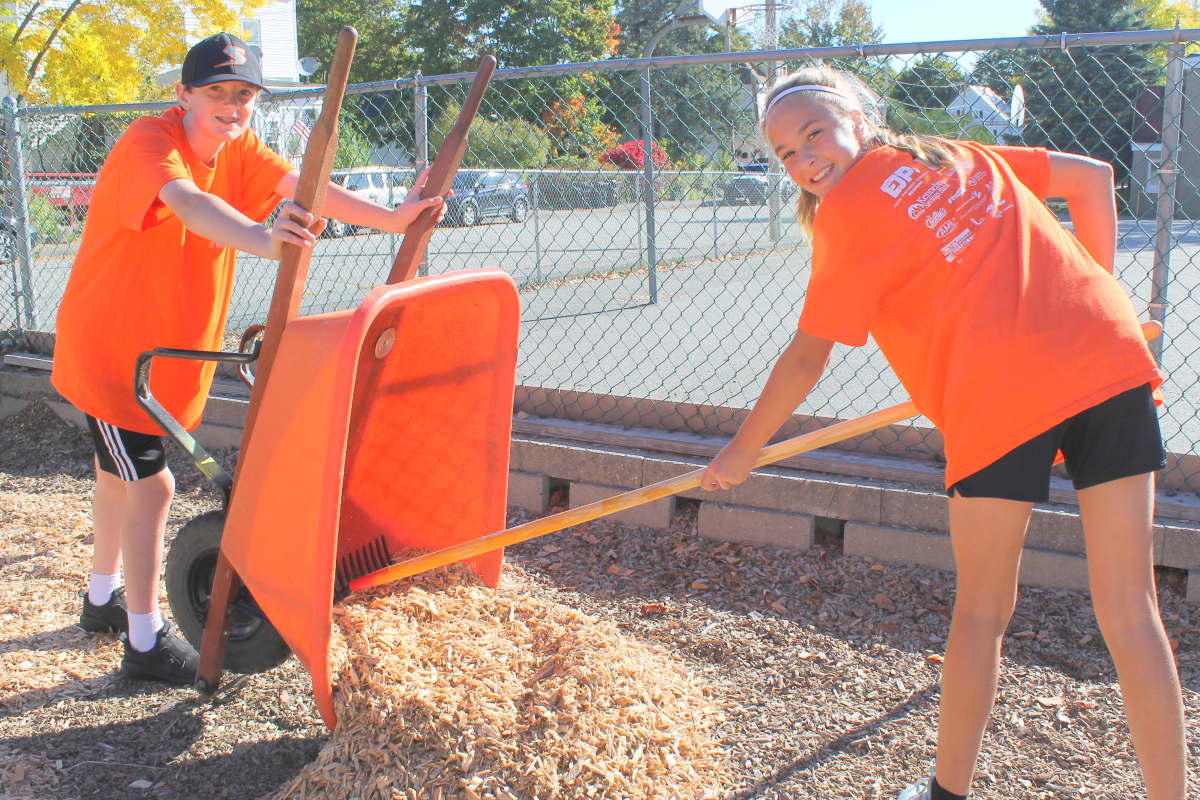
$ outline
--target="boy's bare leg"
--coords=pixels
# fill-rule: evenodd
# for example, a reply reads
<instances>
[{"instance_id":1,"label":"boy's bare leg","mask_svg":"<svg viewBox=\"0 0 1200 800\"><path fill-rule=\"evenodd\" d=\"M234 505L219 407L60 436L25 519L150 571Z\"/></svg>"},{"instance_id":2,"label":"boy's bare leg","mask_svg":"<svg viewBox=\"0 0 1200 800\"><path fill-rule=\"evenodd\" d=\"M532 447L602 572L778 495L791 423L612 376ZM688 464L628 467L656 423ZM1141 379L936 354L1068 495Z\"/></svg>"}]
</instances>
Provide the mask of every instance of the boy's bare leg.
<instances>
[{"instance_id":1,"label":"boy's bare leg","mask_svg":"<svg viewBox=\"0 0 1200 800\"><path fill-rule=\"evenodd\" d=\"M991 498L967 498L957 495L950 499L950 526L957 571L956 599L942 674L936 769L937 782L951 793L967 795L986 724L994 702L997 685L1001 642L1015 605L1020 558L1032 504Z\"/></svg>"},{"instance_id":2,"label":"boy's bare leg","mask_svg":"<svg viewBox=\"0 0 1200 800\"><path fill-rule=\"evenodd\" d=\"M121 530L127 496L126 483L116 476L101 470L96 465L96 484L93 500L93 549L92 572L102 575L114 575L119 572L121 563Z\"/></svg>"},{"instance_id":3,"label":"boy's bare leg","mask_svg":"<svg viewBox=\"0 0 1200 800\"><path fill-rule=\"evenodd\" d=\"M1183 705L1177 670L1158 609L1153 570L1153 473L1110 481L1078 492L1087 545L1089 578L1097 620L1116 665L1130 733L1142 770L1149 800L1183 800L1186 790L1186 761Z\"/></svg>"},{"instance_id":4,"label":"boy's bare leg","mask_svg":"<svg viewBox=\"0 0 1200 800\"><path fill-rule=\"evenodd\" d=\"M147 615L158 608L158 590L165 528L175 484L172 472L165 468L155 475L125 483L127 495L120 530L120 548L124 562L127 605L130 613Z\"/></svg>"}]
</instances>

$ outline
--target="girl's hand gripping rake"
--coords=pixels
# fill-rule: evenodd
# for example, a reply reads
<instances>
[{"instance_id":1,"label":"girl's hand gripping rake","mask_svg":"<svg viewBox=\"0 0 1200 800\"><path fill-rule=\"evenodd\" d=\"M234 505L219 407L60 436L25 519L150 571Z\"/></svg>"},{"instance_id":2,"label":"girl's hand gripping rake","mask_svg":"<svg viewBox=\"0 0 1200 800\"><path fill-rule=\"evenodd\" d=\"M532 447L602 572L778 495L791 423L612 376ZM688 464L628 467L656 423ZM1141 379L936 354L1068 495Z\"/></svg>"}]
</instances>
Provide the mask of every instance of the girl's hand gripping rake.
<instances>
[{"instance_id":1,"label":"girl's hand gripping rake","mask_svg":"<svg viewBox=\"0 0 1200 800\"><path fill-rule=\"evenodd\" d=\"M680 476L574 509L527 523L475 540L413 558L351 581L349 587L351 591L358 591L394 581L525 541L665 497L699 487L705 467ZM919 414L914 404L909 401L876 411L859 418L843 422L763 448L755 462L755 469L903 421ZM1142 324L1142 332L1147 341L1156 338L1163 330L1159 323L1153 321Z\"/></svg>"}]
</instances>

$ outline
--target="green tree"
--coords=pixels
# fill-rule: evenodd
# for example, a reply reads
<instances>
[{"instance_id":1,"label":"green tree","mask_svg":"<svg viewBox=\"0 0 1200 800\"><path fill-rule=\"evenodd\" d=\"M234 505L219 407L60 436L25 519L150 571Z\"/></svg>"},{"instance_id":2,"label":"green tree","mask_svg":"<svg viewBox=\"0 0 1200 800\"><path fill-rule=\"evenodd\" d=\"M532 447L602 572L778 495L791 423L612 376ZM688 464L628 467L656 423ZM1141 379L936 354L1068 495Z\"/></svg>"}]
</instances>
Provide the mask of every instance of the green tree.
<instances>
[{"instance_id":1,"label":"green tree","mask_svg":"<svg viewBox=\"0 0 1200 800\"><path fill-rule=\"evenodd\" d=\"M781 48L824 47L879 43L883 41L884 29L874 24L870 6L862 0L806 0L787 16L780 27L779 40Z\"/></svg>"},{"instance_id":2,"label":"green tree","mask_svg":"<svg viewBox=\"0 0 1200 800\"><path fill-rule=\"evenodd\" d=\"M736 66L707 66L653 70L651 102L654 118L652 137L679 160L697 164L710 145L714 132L721 141L732 140L734 132L753 130L753 115ZM626 58L641 58L646 44L657 29L674 15L679 0L631 0L622 3L616 17L620 29L617 55ZM608 123L626 141L643 138L639 76L633 72L619 72L609 78L610 91L599 96ZM687 55L726 52L725 29L710 25L680 27L670 31L660 40L654 51L655 56ZM742 29L734 29L729 38L732 51L753 49L754 42Z\"/></svg>"},{"instance_id":3,"label":"green tree","mask_svg":"<svg viewBox=\"0 0 1200 800\"><path fill-rule=\"evenodd\" d=\"M603 59L615 50L617 29L612 14L614 0L544 0L538 3L509 3L498 0L425 0L417 5L407 0L371 0L350 4L340 0L298 0L299 40L302 51L329 66L340 27L353 23L361 32L351 79L360 82L392 80L412 76L419 70L428 75L474 71L482 54L494 54L501 68ZM480 112L482 117L521 118L537 128L554 103L593 102L600 85L582 96L560 78L492 83ZM361 130L375 143L412 147L413 92L406 88L360 96L351 106L359 118ZM429 87L429 111L432 123L461 101L465 85Z\"/></svg>"},{"instance_id":4,"label":"green tree","mask_svg":"<svg viewBox=\"0 0 1200 800\"><path fill-rule=\"evenodd\" d=\"M899 73L889 93L892 98L908 106L921 109L945 109L957 95L964 82L964 72L957 61L943 54L922 56Z\"/></svg>"},{"instance_id":5,"label":"green tree","mask_svg":"<svg viewBox=\"0 0 1200 800\"><path fill-rule=\"evenodd\" d=\"M327 75L336 48L338 32L349 24L357 29L359 36L349 78L354 83L393 79L413 74L419 64L409 47L405 31L405 24L410 3L406 0L356 0L352 3L323 0L296 0L298 49L302 55L315 57L322 65L314 79L323 80Z\"/></svg>"},{"instance_id":6,"label":"green tree","mask_svg":"<svg viewBox=\"0 0 1200 800\"><path fill-rule=\"evenodd\" d=\"M550 137L538 126L520 118L508 119L481 117L473 121L463 162L463 167L490 169L535 169L545 166L550 156L551 148ZM438 118L430 131L430 144L432 149L438 149L458 116L459 109L456 105L447 108L444 114Z\"/></svg>"},{"instance_id":7,"label":"green tree","mask_svg":"<svg viewBox=\"0 0 1200 800\"><path fill-rule=\"evenodd\" d=\"M1118 185L1127 179L1130 162L1134 103L1142 88L1161 82L1161 68L1153 60L1150 46L1114 46L1035 51L1024 55L1026 107L1034 123L1026 126L1023 143L1091 156L1113 164ZM1044 20L1029 31L1034 35L1051 35L1060 31L1081 32L1147 29L1150 24L1144 7L1128 0L1041 0L1046 12Z\"/></svg>"},{"instance_id":8,"label":"green tree","mask_svg":"<svg viewBox=\"0 0 1200 800\"><path fill-rule=\"evenodd\" d=\"M884 29L874 24L870 6L861 0L807 0L785 17L780 28L780 48L828 47L879 43L883 41ZM831 66L853 73L879 94L884 96L896 78L887 57L833 59L826 62Z\"/></svg>"},{"instance_id":9,"label":"green tree","mask_svg":"<svg viewBox=\"0 0 1200 800\"><path fill-rule=\"evenodd\" d=\"M357 82L391 80L412 75L419 68L426 76L474 70L481 54L495 54L500 68L595 60L612 52L616 44L612 0L542 0L536 3L512 3L499 0L425 0L419 4L404 0L363 0L349 4L341 0L297 0L298 38L301 51L322 61L326 71L335 49L338 31L345 25L354 25L361 33L350 78Z\"/></svg>"},{"instance_id":10,"label":"green tree","mask_svg":"<svg viewBox=\"0 0 1200 800\"><path fill-rule=\"evenodd\" d=\"M0 67L13 91L37 104L65 104L117 103L142 99L154 92L150 78L161 70L181 63L187 50L184 21L190 15L194 32L206 34L220 30L241 31L240 20L262 6L266 0L122 0L51 2L42 0L11 0L0 5Z\"/></svg>"}]
</instances>

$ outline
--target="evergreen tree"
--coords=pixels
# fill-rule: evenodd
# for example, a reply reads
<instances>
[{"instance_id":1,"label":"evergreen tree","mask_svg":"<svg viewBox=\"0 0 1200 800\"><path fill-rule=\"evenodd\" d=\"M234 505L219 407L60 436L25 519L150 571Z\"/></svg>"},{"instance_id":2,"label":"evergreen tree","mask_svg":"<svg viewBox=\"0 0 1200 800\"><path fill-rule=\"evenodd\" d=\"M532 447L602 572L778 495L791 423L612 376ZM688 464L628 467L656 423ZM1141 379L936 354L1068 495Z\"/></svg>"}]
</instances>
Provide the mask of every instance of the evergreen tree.
<instances>
[{"instance_id":1,"label":"evergreen tree","mask_svg":"<svg viewBox=\"0 0 1200 800\"><path fill-rule=\"evenodd\" d=\"M955 99L964 82L964 74L958 62L942 53L921 57L899 73L889 93L892 98L908 106L920 109L944 109Z\"/></svg>"},{"instance_id":2,"label":"evergreen tree","mask_svg":"<svg viewBox=\"0 0 1200 800\"><path fill-rule=\"evenodd\" d=\"M1161 82L1161 69L1151 58L1151 46L1110 46L1102 47L1071 47L1066 51L1046 49L1019 54L1026 67L1023 82L1030 121L1023 134L1023 143L1090 156L1113 164L1118 185L1128 180L1135 101L1142 88ZM1149 25L1144 6L1130 0L1041 0L1046 12L1044 21L1030 29L1034 35L1055 35L1064 31L1071 33L1147 29Z\"/></svg>"}]
</instances>

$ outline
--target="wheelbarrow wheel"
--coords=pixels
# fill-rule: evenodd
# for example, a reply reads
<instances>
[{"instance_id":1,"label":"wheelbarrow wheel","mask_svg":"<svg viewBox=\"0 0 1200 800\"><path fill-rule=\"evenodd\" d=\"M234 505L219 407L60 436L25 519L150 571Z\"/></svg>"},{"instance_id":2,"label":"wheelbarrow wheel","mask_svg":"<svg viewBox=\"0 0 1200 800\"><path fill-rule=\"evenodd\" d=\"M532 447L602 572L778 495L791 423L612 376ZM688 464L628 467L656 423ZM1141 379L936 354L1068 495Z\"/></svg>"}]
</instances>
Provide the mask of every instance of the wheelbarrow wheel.
<instances>
[{"instance_id":1,"label":"wheelbarrow wheel","mask_svg":"<svg viewBox=\"0 0 1200 800\"><path fill-rule=\"evenodd\" d=\"M191 519L178 532L168 554L166 569L166 586L171 612L179 629L196 650L200 650L225 519L224 511L210 511ZM233 603L232 623L225 651L224 669L238 673L258 673L272 669L287 659L291 651L286 643L260 610L244 585Z\"/></svg>"}]
</instances>

